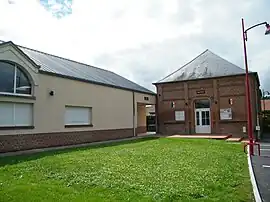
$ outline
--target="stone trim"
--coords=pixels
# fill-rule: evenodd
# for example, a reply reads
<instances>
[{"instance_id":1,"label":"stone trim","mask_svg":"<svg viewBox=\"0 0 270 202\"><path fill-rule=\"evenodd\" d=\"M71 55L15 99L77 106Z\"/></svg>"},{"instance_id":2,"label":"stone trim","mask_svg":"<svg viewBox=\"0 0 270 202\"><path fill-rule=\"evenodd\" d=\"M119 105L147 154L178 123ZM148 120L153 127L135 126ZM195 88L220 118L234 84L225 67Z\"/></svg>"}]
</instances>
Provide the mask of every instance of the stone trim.
<instances>
[{"instance_id":1,"label":"stone trim","mask_svg":"<svg viewBox=\"0 0 270 202\"><path fill-rule=\"evenodd\" d=\"M0 126L0 130L11 130L26 129L33 129L36 127L32 126Z\"/></svg>"},{"instance_id":2,"label":"stone trim","mask_svg":"<svg viewBox=\"0 0 270 202\"><path fill-rule=\"evenodd\" d=\"M86 127L93 127L93 124L79 124L77 125L65 125L65 128L74 128L81 127L79 128Z\"/></svg>"}]
</instances>

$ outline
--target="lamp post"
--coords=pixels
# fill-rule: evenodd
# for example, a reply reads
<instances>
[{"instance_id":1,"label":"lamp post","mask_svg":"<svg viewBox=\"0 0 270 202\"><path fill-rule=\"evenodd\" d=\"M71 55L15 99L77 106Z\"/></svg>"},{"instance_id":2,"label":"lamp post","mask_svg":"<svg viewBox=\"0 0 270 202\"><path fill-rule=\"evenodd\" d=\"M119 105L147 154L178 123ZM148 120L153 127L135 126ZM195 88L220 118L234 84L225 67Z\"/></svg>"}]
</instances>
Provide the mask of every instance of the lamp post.
<instances>
[{"instance_id":1,"label":"lamp post","mask_svg":"<svg viewBox=\"0 0 270 202\"><path fill-rule=\"evenodd\" d=\"M246 96L247 114L248 133L249 143L249 149L250 155L254 155L254 139L253 134L252 117L251 112L250 93L250 88L249 77L248 73L249 73L248 69L247 54L246 46L247 36L247 31L254 28L258 26L264 25L266 26L266 30L265 35L266 35L270 34L270 25L266 22L259 23L250 27L246 29L245 30L244 24L244 20L242 17L242 29L243 39L244 51L245 69L246 70L245 77L246 85L245 83Z\"/></svg>"}]
</instances>

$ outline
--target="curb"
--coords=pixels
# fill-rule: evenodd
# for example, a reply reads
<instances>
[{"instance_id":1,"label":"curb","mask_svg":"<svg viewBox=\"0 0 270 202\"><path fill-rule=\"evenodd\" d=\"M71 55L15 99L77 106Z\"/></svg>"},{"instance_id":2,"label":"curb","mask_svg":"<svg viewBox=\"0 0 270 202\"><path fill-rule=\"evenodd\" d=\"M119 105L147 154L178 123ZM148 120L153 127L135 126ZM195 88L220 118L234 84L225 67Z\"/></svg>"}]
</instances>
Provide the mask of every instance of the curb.
<instances>
[{"instance_id":1,"label":"curb","mask_svg":"<svg viewBox=\"0 0 270 202\"><path fill-rule=\"evenodd\" d=\"M256 202L262 202L261 196L258 189L257 183L255 177L254 172L251 161L251 156L249 154L249 144L247 147L247 152L248 150L247 154L248 162L250 177L252 185L254 195L255 199Z\"/></svg>"}]
</instances>

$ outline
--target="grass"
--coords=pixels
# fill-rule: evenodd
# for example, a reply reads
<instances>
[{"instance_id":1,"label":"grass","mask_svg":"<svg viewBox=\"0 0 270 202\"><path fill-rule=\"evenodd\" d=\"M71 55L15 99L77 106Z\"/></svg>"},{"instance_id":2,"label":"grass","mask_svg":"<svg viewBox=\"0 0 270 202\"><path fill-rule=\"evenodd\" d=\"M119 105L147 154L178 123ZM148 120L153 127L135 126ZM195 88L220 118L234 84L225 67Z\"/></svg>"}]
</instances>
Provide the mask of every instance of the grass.
<instances>
[{"instance_id":1,"label":"grass","mask_svg":"<svg viewBox=\"0 0 270 202\"><path fill-rule=\"evenodd\" d=\"M5 157L0 159L0 201L18 201L22 202L41 201L65 202L94 201L219 201L241 201L246 202L252 200L252 191L249 176L246 156L240 144L231 144L224 141L188 139L190 140L162 138L156 139L149 139L130 141L122 143L116 143L85 148L41 153L27 156Z\"/></svg>"}]
</instances>

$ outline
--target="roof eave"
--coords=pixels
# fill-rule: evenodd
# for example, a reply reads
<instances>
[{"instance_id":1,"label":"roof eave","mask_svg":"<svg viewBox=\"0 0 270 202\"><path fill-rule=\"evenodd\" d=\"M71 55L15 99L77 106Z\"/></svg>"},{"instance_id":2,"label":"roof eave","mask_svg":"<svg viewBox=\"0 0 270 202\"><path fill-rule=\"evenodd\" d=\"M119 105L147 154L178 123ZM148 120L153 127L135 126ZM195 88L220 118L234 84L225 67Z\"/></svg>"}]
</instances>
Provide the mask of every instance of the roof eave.
<instances>
[{"instance_id":1,"label":"roof eave","mask_svg":"<svg viewBox=\"0 0 270 202\"><path fill-rule=\"evenodd\" d=\"M230 75L222 76L212 77L202 78L194 79L186 80L170 81L159 82L151 83L156 86L160 84L176 83L181 82L195 81L202 80L212 79L221 78L227 77L238 76L245 75L245 73L242 73L238 74ZM259 83L258 75L257 72L249 72L250 75L252 75L252 74L256 76Z\"/></svg>"},{"instance_id":2,"label":"roof eave","mask_svg":"<svg viewBox=\"0 0 270 202\"><path fill-rule=\"evenodd\" d=\"M0 48L2 46L11 46L17 51L25 58L34 66L38 69L42 68L41 67L41 66L37 64L27 55L15 44L11 41L6 41L8 42L4 42L0 44Z\"/></svg>"}]
</instances>

